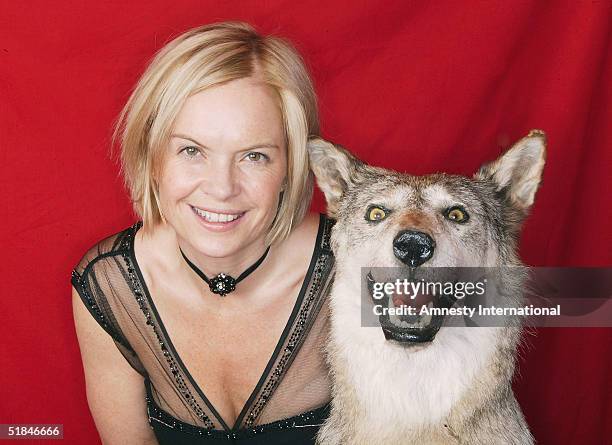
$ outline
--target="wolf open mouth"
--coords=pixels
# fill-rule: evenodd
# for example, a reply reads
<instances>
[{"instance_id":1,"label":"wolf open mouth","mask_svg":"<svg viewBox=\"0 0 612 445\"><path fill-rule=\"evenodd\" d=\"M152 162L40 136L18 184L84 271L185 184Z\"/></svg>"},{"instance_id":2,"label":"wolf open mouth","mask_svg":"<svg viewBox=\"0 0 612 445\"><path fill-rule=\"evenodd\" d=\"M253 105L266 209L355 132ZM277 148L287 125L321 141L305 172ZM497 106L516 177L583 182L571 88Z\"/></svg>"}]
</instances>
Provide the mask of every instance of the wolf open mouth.
<instances>
[{"instance_id":1,"label":"wolf open mouth","mask_svg":"<svg viewBox=\"0 0 612 445\"><path fill-rule=\"evenodd\" d=\"M366 277L370 296L375 303L387 308L393 309L410 307L414 308L415 315L391 315L386 311L379 315L379 321L386 339L406 343L423 343L432 342L443 323L446 316L438 315L420 314L422 308L449 308L454 305L457 299L451 296L441 295L418 295L410 297L396 295L390 296L386 294L379 300L374 298L374 285L375 281L370 271Z\"/></svg>"}]
</instances>

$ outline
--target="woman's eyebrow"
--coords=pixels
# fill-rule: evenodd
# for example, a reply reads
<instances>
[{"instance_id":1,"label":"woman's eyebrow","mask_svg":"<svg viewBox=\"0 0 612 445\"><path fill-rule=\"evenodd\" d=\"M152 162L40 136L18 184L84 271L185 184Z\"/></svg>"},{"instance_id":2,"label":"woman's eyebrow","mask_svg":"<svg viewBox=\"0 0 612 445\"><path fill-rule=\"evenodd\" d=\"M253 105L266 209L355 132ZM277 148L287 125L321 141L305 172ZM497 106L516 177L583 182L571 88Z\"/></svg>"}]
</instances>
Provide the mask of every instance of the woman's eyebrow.
<instances>
[{"instance_id":1,"label":"woman's eyebrow","mask_svg":"<svg viewBox=\"0 0 612 445\"><path fill-rule=\"evenodd\" d=\"M192 142L199 146L204 147L202 148L207 148L205 145L190 137L182 134L173 134L172 133L171 138L179 138L191 141Z\"/></svg>"},{"instance_id":2,"label":"woman's eyebrow","mask_svg":"<svg viewBox=\"0 0 612 445\"><path fill-rule=\"evenodd\" d=\"M271 143L262 143L258 144L255 144L251 146L249 146L241 150L241 151L254 150L258 149L265 148L279 149L278 145Z\"/></svg>"},{"instance_id":3,"label":"woman's eyebrow","mask_svg":"<svg viewBox=\"0 0 612 445\"><path fill-rule=\"evenodd\" d=\"M263 148L280 149L279 146L273 143L259 143L244 148L239 151L257 150ZM186 135L180 134L173 134L170 136L183 139L188 140L204 148L208 148L207 146L190 137Z\"/></svg>"}]
</instances>

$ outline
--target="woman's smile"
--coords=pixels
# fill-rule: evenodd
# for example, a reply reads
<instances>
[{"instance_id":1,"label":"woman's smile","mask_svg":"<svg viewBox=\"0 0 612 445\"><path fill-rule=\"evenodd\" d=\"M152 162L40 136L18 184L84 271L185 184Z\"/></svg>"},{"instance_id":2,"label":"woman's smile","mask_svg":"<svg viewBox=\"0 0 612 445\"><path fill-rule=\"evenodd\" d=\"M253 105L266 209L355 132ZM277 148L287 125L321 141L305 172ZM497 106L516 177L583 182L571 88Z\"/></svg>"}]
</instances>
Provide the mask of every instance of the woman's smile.
<instances>
[{"instance_id":1,"label":"woman's smile","mask_svg":"<svg viewBox=\"0 0 612 445\"><path fill-rule=\"evenodd\" d=\"M219 211L206 210L202 208L189 205L201 224L207 229L215 231L225 231L230 230L237 226L241 221L242 217L246 214L246 211L232 210L223 211L217 210Z\"/></svg>"}]
</instances>

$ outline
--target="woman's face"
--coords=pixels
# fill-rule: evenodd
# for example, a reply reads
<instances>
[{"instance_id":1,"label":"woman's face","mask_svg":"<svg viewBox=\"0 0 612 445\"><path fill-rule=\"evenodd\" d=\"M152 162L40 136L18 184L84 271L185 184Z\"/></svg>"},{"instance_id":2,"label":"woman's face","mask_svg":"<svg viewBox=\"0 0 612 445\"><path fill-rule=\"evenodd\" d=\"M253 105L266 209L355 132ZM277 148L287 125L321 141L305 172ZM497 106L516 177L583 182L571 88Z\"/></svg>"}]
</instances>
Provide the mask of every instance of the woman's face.
<instances>
[{"instance_id":1,"label":"woman's face","mask_svg":"<svg viewBox=\"0 0 612 445\"><path fill-rule=\"evenodd\" d=\"M227 257L242 251L260 249L276 214L281 190L286 174L286 149L281 112L273 90L255 78L245 78L207 89L188 98L178 116L164 157L159 185L160 204L163 215L179 236L202 254L213 257Z\"/></svg>"}]
</instances>

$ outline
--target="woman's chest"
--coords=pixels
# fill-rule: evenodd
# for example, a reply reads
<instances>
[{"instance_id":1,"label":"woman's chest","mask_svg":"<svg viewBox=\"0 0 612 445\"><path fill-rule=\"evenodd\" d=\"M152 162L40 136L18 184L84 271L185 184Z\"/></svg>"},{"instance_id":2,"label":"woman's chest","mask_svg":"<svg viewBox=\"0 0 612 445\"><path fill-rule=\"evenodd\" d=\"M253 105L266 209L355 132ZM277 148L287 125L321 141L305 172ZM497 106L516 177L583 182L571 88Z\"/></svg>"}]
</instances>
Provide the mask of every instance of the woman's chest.
<instances>
[{"instance_id":1,"label":"woman's chest","mask_svg":"<svg viewBox=\"0 0 612 445\"><path fill-rule=\"evenodd\" d=\"M176 352L198 387L228 425L232 426L249 400L256 387L265 375L275 351L291 327L291 318L299 291L299 286L294 285L278 289L278 294L268 295L268 303L256 307L229 302L231 294L218 301L214 306L188 304L177 296L168 295L158 303L158 311Z\"/></svg>"}]
</instances>

